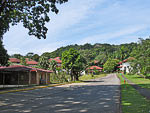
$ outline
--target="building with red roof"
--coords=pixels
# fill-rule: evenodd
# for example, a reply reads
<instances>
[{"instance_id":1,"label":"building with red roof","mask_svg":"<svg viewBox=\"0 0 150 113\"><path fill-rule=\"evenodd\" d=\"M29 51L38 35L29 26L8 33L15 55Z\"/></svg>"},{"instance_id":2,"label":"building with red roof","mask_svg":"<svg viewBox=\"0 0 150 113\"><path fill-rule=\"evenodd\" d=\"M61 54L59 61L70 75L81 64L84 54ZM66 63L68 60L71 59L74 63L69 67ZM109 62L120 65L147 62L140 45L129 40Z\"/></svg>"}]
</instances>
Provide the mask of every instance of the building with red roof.
<instances>
[{"instance_id":1,"label":"building with red roof","mask_svg":"<svg viewBox=\"0 0 150 113\"><path fill-rule=\"evenodd\" d=\"M26 63L27 65L33 67L31 66L35 66L39 63L31 59L27 58L25 58ZM20 64L21 63L20 59L14 58L10 58L9 60L13 65Z\"/></svg>"},{"instance_id":2,"label":"building with red roof","mask_svg":"<svg viewBox=\"0 0 150 113\"><path fill-rule=\"evenodd\" d=\"M52 59L54 58L50 58L49 61L52 61L53 60L57 62L57 66L60 67L61 67L61 64L62 62L60 57L55 57L57 58Z\"/></svg>"},{"instance_id":3,"label":"building with red roof","mask_svg":"<svg viewBox=\"0 0 150 113\"><path fill-rule=\"evenodd\" d=\"M98 70L102 70L103 68L96 66L92 66L87 69L93 70L95 69Z\"/></svg>"},{"instance_id":4,"label":"building with red roof","mask_svg":"<svg viewBox=\"0 0 150 113\"><path fill-rule=\"evenodd\" d=\"M101 72L103 68L96 66L91 66L88 68L86 69L91 71L89 72L94 72L95 69L99 71L100 72Z\"/></svg>"},{"instance_id":5,"label":"building with red roof","mask_svg":"<svg viewBox=\"0 0 150 113\"><path fill-rule=\"evenodd\" d=\"M26 64L30 66L35 66L39 63L38 62L31 60L33 61L26 61Z\"/></svg>"},{"instance_id":6,"label":"building with red roof","mask_svg":"<svg viewBox=\"0 0 150 113\"><path fill-rule=\"evenodd\" d=\"M0 85L29 85L34 84L38 85L41 84L49 84L50 82L50 73L54 72L53 71L41 69L29 67L30 66L16 65L10 65L12 66L4 67L0 67Z\"/></svg>"},{"instance_id":7,"label":"building with red roof","mask_svg":"<svg viewBox=\"0 0 150 113\"><path fill-rule=\"evenodd\" d=\"M9 61L14 64L19 64L20 63L20 59L14 58L9 58Z\"/></svg>"},{"instance_id":8,"label":"building with red roof","mask_svg":"<svg viewBox=\"0 0 150 113\"><path fill-rule=\"evenodd\" d=\"M98 60L94 60L94 64L98 64L100 62Z\"/></svg>"},{"instance_id":9,"label":"building with red roof","mask_svg":"<svg viewBox=\"0 0 150 113\"><path fill-rule=\"evenodd\" d=\"M134 57L130 57L118 63L119 64L118 68L120 68L120 70L126 73L126 72L129 73L132 69L131 64L130 66L130 61L136 59Z\"/></svg>"}]
</instances>

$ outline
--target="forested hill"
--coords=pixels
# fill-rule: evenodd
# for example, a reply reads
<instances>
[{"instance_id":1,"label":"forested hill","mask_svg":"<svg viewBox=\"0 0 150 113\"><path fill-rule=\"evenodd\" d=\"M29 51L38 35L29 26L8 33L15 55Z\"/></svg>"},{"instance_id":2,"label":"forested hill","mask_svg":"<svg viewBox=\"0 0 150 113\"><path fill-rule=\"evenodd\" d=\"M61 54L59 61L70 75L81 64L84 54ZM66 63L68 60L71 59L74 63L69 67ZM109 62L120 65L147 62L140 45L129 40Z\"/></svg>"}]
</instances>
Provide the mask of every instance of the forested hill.
<instances>
[{"instance_id":1,"label":"forested hill","mask_svg":"<svg viewBox=\"0 0 150 113\"><path fill-rule=\"evenodd\" d=\"M82 56L84 56L86 58L87 62L91 62L95 60L101 61L99 62L102 64L106 62L108 58L115 58L121 60L123 60L129 57L133 49L137 47L137 43L133 43L117 45L103 44L97 43L93 45L86 43L88 44L80 45L76 45L78 44L73 45L69 45L65 47L61 47L56 50L52 52L46 52L41 55L44 56L45 56L49 58L61 57L63 51L64 52L65 50L69 50L70 48L74 48L78 50Z\"/></svg>"}]
</instances>

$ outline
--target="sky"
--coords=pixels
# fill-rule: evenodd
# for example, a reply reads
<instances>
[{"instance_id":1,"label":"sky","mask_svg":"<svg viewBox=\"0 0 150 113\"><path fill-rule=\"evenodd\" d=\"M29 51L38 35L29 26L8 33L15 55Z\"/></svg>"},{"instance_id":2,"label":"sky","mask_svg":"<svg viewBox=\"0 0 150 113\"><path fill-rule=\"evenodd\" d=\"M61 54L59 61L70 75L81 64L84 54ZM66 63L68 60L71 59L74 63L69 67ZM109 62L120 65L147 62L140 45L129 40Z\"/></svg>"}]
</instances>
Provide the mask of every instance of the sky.
<instances>
[{"instance_id":1,"label":"sky","mask_svg":"<svg viewBox=\"0 0 150 113\"><path fill-rule=\"evenodd\" d=\"M19 54L26 55L29 51L40 55L45 52L51 52L63 46L74 44L82 45L88 43L94 44L97 43L122 44L125 43L138 42L138 38L148 38L150 35L150 0L68 0L67 4L57 5L59 12L57 15L51 12L49 13L51 20L46 25L48 29L47 38L45 39L37 39L36 37L28 35L28 30L23 27L21 23L15 26L11 26L9 31L4 35L3 41L5 48L8 52L9 55L15 54Z\"/></svg>"}]
</instances>

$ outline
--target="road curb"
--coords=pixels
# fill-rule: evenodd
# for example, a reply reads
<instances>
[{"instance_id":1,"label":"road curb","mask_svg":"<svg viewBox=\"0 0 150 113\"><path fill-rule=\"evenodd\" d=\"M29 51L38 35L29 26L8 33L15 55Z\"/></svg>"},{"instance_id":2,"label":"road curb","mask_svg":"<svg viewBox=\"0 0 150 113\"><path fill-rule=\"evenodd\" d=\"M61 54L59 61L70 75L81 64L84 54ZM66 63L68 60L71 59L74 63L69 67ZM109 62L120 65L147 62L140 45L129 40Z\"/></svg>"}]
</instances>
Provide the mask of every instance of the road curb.
<instances>
[{"instance_id":1,"label":"road curb","mask_svg":"<svg viewBox=\"0 0 150 113\"><path fill-rule=\"evenodd\" d=\"M30 88L18 89L5 91L0 91L0 94L10 93L15 92L25 91L38 89L51 87L62 86L60 85L73 84L71 83L66 83L62 84L57 84L45 86L37 86Z\"/></svg>"}]
</instances>

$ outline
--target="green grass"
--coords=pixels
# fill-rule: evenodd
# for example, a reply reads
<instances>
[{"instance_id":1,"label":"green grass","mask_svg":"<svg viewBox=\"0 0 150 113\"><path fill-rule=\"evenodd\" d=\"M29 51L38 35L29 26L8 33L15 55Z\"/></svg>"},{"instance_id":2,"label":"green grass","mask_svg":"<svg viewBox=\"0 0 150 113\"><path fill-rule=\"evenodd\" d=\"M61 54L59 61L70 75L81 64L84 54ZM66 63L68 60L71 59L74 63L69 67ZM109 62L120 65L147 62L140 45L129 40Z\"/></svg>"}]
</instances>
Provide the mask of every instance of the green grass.
<instances>
[{"instance_id":1,"label":"green grass","mask_svg":"<svg viewBox=\"0 0 150 113\"><path fill-rule=\"evenodd\" d=\"M106 74L93 75L93 76L89 74L90 75L84 75L79 77L79 80L84 81L84 80L88 80L98 78L106 76Z\"/></svg>"},{"instance_id":2,"label":"green grass","mask_svg":"<svg viewBox=\"0 0 150 113\"><path fill-rule=\"evenodd\" d=\"M141 77L138 75L125 75L126 79L127 78L134 83L142 87L143 88L150 88L150 79L145 79Z\"/></svg>"},{"instance_id":3,"label":"green grass","mask_svg":"<svg viewBox=\"0 0 150 113\"><path fill-rule=\"evenodd\" d=\"M69 83L67 82L72 83L79 83L84 81L87 80L98 78L106 76L106 74L95 75L91 76L93 75L84 75L79 77L79 81L67 81L71 79L70 76L71 75L56 75L54 74L50 76L50 79L51 83L56 83L54 84L63 83Z\"/></svg>"},{"instance_id":4,"label":"green grass","mask_svg":"<svg viewBox=\"0 0 150 113\"><path fill-rule=\"evenodd\" d=\"M119 76L121 80L121 99L122 109L123 113L150 113L150 100L147 100L146 98L139 94L140 93L136 90L130 85L126 83L125 85L124 82L124 81L121 76Z\"/></svg>"}]
</instances>

